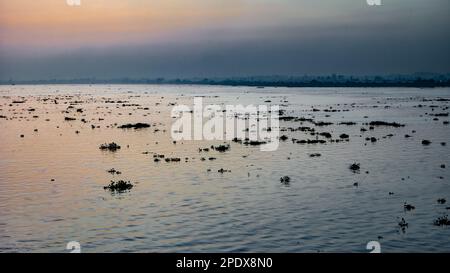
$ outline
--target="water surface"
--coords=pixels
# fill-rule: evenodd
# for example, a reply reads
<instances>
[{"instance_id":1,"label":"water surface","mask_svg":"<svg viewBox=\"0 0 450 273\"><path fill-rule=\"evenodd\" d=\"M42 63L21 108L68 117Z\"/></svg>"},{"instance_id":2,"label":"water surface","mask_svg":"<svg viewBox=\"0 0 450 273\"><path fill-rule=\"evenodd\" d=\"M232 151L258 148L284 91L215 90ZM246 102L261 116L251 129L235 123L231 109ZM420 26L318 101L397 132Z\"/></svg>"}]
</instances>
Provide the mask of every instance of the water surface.
<instances>
[{"instance_id":1,"label":"water surface","mask_svg":"<svg viewBox=\"0 0 450 273\"><path fill-rule=\"evenodd\" d=\"M435 218L448 214L450 202L449 148L440 144L449 140L450 126L443 123L450 117L434 117L433 114L449 112L450 89L352 88L274 88L156 85L41 85L37 86L0 86L0 252L64 252L68 241L80 241L83 252L364 252L368 241L378 240L384 252L450 252L450 228L432 225ZM289 116L311 118L316 121L333 122L330 126L316 126L308 122L281 121L282 134L289 137L275 152L261 152L258 148L230 142L231 149L224 153L214 151L199 153L199 149L223 143L219 141L186 141L173 143L169 132L173 121L170 115L173 104L193 104L193 96L203 96L205 104L279 104ZM335 140L344 132L350 136L349 142L319 144L294 144L291 139L325 139L302 131L288 132L286 128L296 128L301 126L314 128L316 132L330 132ZM129 192L114 195L102 188L117 179L131 180L135 185ZM377 120L403 123L405 127L396 128L382 126L361 133L361 128L370 129L365 123ZM139 130L121 130L118 125L136 122L151 123L151 128ZM115 153L99 151L99 145L114 141L123 147ZM180 162L154 162L154 153L183 158ZM359 163L362 171L354 173L348 169L351 163ZM403 217L408 223L408 228L402 231L397 224ZM280 182L280 177L287 175L292 179L288 186ZM416 210L404 211L404 202L415 205ZM114 176L106 171L112 168L123 172ZM352 126L338 124L345 121L358 123ZM433 143L427 146L420 144L425 138ZM446 204L438 204L440 197L448 200ZM367 141L365 137L376 137L376 142ZM216 172L222 168L232 171L225 173ZM75 121L64 121L65 117L74 117ZM320 157L309 156L320 152Z\"/></svg>"}]
</instances>

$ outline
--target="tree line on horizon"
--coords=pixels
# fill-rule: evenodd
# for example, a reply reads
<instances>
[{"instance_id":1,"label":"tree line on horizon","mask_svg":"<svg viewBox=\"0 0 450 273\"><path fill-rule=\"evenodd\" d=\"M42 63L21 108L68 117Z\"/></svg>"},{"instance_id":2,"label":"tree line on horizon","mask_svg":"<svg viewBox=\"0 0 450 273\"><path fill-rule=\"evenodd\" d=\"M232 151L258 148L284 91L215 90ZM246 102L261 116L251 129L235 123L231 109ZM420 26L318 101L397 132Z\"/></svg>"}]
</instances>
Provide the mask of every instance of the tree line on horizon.
<instances>
[{"instance_id":1,"label":"tree line on horizon","mask_svg":"<svg viewBox=\"0 0 450 273\"><path fill-rule=\"evenodd\" d=\"M136 79L132 78L104 79L89 78L69 79L29 80L16 80L0 81L1 85L30 84L166 84L209 85L243 86L268 87L450 87L450 74L434 74L429 73L425 74L398 75L378 76L347 76L334 74L326 76L261 76L239 77L207 78L188 78L182 79L178 78L172 79L160 78L146 78Z\"/></svg>"}]
</instances>

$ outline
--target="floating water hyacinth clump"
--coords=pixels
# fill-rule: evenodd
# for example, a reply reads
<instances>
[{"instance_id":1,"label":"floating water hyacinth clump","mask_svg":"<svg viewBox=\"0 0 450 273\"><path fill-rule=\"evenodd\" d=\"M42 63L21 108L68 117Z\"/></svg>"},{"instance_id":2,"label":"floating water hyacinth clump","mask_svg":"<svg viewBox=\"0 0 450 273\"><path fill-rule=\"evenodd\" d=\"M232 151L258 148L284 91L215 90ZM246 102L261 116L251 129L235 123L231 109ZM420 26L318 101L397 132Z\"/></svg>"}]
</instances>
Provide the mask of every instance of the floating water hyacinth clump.
<instances>
[{"instance_id":1,"label":"floating water hyacinth clump","mask_svg":"<svg viewBox=\"0 0 450 273\"><path fill-rule=\"evenodd\" d=\"M107 143L100 145L99 149L101 150L116 151L122 148L120 147L122 146L120 146L114 142L110 143Z\"/></svg>"},{"instance_id":2,"label":"floating water hyacinth clump","mask_svg":"<svg viewBox=\"0 0 450 273\"><path fill-rule=\"evenodd\" d=\"M130 124L125 124L118 127L118 128L123 129L138 129L147 128L151 127L151 125L146 123L137 123L133 124L129 123Z\"/></svg>"},{"instance_id":3,"label":"floating water hyacinth clump","mask_svg":"<svg viewBox=\"0 0 450 273\"><path fill-rule=\"evenodd\" d=\"M407 204L405 201L404 206L404 210L406 211L410 211L415 209L415 206L414 206L410 204Z\"/></svg>"},{"instance_id":4,"label":"floating water hyacinth clump","mask_svg":"<svg viewBox=\"0 0 450 273\"><path fill-rule=\"evenodd\" d=\"M447 215L441 217L439 217L434 221L434 225L439 226L449 226L450 224L450 220L449 220Z\"/></svg>"},{"instance_id":5,"label":"floating water hyacinth clump","mask_svg":"<svg viewBox=\"0 0 450 273\"><path fill-rule=\"evenodd\" d=\"M229 150L230 149L230 145L221 145L217 146L211 146L211 149L221 152L224 152Z\"/></svg>"},{"instance_id":6,"label":"floating water hyacinth clump","mask_svg":"<svg viewBox=\"0 0 450 273\"><path fill-rule=\"evenodd\" d=\"M399 127L403 127L406 125L395 122L376 121L373 121L368 124L371 126L388 126L397 128Z\"/></svg>"},{"instance_id":7,"label":"floating water hyacinth clump","mask_svg":"<svg viewBox=\"0 0 450 273\"><path fill-rule=\"evenodd\" d=\"M289 184L291 180L289 176L284 176L280 178L280 183L287 184Z\"/></svg>"},{"instance_id":8,"label":"floating water hyacinth clump","mask_svg":"<svg viewBox=\"0 0 450 273\"><path fill-rule=\"evenodd\" d=\"M360 168L360 164L358 163L354 163L350 165L349 169L354 172L359 172Z\"/></svg>"},{"instance_id":9,"label":"floating water hyacinth clump","mask_svg":"<svg viewBox=\"0 0 450 273\"><path fill-rule=\"evenodd\" d=\"M122 192L131 190L133 188L133 184L129 181L120 180L116 182L115 181L111 181L111 183L107 186L104 187L105 190L108 190L112 192L116 192L120 193Z\"/></svg>"},{"instance_id":10,"label":"floating water hyacinth clump","mask_svg":"<svg viewBox=\"0 0 450 273\"><path fill-rule=\"evenodd\" d=\"M116 175L114 174L119 175L121 174L121 172L113 168L112 168L108 170L107 171L107 172L113 175Z\"/></svg>"},{"instance_id":11,"label":"floating water hyacinth clump","mask_svg":"<svg viewBox=\"0 0 450 273\"><path fill-rule=\"evenodd\" d=\"M422 145L425 145L426 146L431 144L431 141L427 140L422 140Z\"/></svg>"},{"instance_id":12,"label":"floating water hyacinth clump","mask_svg":"<svg viewBox=\"0 0 450 273\"><path fill-rule=\"evenodd\" d=\"M400 222L399 221L398 225L402 231L403 232L405 232L409 225L403 217Z\"/></svg>"}]
</instances>

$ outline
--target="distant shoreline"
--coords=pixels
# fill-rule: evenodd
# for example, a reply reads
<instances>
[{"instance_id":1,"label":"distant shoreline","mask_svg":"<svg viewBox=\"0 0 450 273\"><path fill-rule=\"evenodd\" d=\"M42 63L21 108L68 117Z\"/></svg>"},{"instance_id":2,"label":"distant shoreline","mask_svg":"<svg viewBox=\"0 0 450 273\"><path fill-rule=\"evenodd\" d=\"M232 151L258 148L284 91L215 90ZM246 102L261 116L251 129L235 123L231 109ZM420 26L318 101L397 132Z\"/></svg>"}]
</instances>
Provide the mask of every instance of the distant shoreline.
<instances>
[{"instance_id":1,"label":"distant shoreline","mask_svg":"<svg viewBox=\"0 0 450 273\"><path fill-rule=\"evenodd\" d=\"M312 88L316 87L333 88L343 87L348 88L393 87L416 88L429 88L450 87L450 75L444 74L434 74L430 75L411 75L381 76L368 76L364 77L344 76L335 75L329 76L310 76L296 77L270 76L231 78L214 78L192 79L166 79L162 78L152 79L132 79L128 78L116 79L75 79L59 80L55 79L51 80L18 80L0 81L0 85L52 85L75 84L87 85L96 84L118 84L141 85L145 84L164 85L204 85L229 86L266 87L308 87Z\"/></svg>"},{"instance_id":2,"label":"distant shoreline","mask_svg":"<svg viewBox=\"0 0 450 273\"><path fill-rule=\"evenodd\" d=\"M290 88L443 88L450 87L450 84L442 85L420 85L410 84L406 85L402 84L390 85L329 85L303 85L285 84L287 85L279 84L256 85L250 84L212 84L190 83L132 83L106 82L84 83L73 83L69 82L65 83L28 83L16 83L12 84L0 83L0 86L15 86L38 85L182 85L217 86L244 87L257 87L262 89L267 87Z\"/></svg>"}]
</instances>

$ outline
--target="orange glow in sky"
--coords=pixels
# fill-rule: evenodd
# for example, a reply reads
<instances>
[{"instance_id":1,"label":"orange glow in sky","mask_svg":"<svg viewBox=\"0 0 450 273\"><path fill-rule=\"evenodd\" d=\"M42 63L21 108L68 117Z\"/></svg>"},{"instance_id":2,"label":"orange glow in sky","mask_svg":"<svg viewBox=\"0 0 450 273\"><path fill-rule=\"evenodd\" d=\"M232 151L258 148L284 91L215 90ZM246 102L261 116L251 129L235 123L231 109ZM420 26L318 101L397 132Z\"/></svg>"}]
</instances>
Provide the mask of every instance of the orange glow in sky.
<instances>
[{"instance_id":1,"label":"orange glow in sky","mask_svg":"<svg viewBox=\"0 0 450 273\"><path fill-rule=\"evenodd\" d=\"M147 37L153 37L171 30L193 27L229 20L239 15L242 7L239 1L232 0L222 1L215 1L153 0L149 1L143 0L82 0L80 6L69 6L65 0L41 0L37 1L21 0L8 1L0 0L0 30L3 37L7 37L7 41L2 38L2 43L12 44L33 43L39 44L68 42L99 41L106 43L115 40L127 39L131 37L138 38L143 35Z\"/></svg>"}]
</instances>

